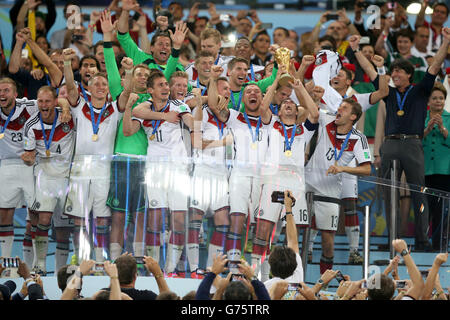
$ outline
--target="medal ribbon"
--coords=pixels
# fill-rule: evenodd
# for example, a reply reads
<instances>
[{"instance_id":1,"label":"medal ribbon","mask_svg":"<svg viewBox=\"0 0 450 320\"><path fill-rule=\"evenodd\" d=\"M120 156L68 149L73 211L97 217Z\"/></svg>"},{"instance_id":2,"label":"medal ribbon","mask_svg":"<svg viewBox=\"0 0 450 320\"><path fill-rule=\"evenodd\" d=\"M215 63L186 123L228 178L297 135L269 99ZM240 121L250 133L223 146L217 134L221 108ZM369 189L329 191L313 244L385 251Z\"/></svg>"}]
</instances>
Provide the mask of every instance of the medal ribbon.
<instances>
[{"instance_id":1,"label":"medal ribbon","mask_svg":"<svg viewBox=\"0 0 450 320\"><path fill-rule=\"evenodd\" d=\"M220 122L214 113L213 114L214 119L216 122L218 127L219 135L219 139L222 139L223 135L224 123Z\"/></svg>"},{"instance_id":2,"label":"medal ribbon","mask_svg":"<svg viewBox=\"0 0 450 320\"><path fill-rule=\"evenodd\" d=\"M350 130L347 135L342 145L341 144L341 149L338 156L336 156L337 154L336 146L337 144L337 139L335 135L334 157L336 162L340 159L348 143L348 141L351 135L352 131L353 130Z\"/></svg>"},{"instance_id":3,"label":"medal ribbon","mask_svg":"<svg viewBox=\"0 0 450 320\"><path fill-rule=\"evenodd\" d=\"M273 105L272 102L269 106L272 113L272 114L277 115L278 115L278 107L277 105Z\"/></svg>"},{"instance_id":4,"label":"medal ribbon","mask_svg":"<svg viewBox=\"0 0 450 320\"><path fill-rule=\"evenodd\" d=\"M231 93L230 97L232 102L233 108L234 110L239 111L241 103L242 98L243 90L240 91L239 96L238 104L236 105L234 98L234 95L232 91L230 90Z\"/></svg>"},{"instance_id":5,"label":"medal ribbon","mask_svg":"<svg viewBox=\"0 0 450 320\"><path fill-rule=\"evenodd\" d=\"M202 90L201 92L201 96L205 96L204 95L207 89L206 85ZM197 88L200 88L200 85L199 78L197 78Z\"/></svg>"},{"instance_id":6,"label":"medal ribbon","mask_svg":"<svg viewBox=\"0 0 450 320\"><path fill-rule=\"evenodd\" d=\"M398 104L399 110L403 110L404 104L407 97L409 93L409 91L413 88L412 84L405 93L403 97L403 99L401 99L401 97L398 91L396 91L397 102Z\"/></svg>"},{"instance_id":7,"label":"medal ribbon","mask_svg":"<svg viewBox=\"0 0 450 320\"><path fill-rule=\"evenodd\" d=\"M153 130L151 135L154 135L159 127L161 120L152 120L152 122ZM164 108L160 111L158 112L164 112L169 105L169 101L168 99L167 103ZM152 111L157 111L154 109L154 105L152 103L151 107Z\"/></svg>"},{"instance_id":8,"label":"medal ribbon","mask_svg":"<svg viewBox=\"0 0 450 320\"><path fill-rule=\"evenodd\" d=\"M286 150L291 150L293 142L295 138L295 134L297 127L297 125L295 124L292 130L292 135L289 141L289 138L288 133L285 126L283 122L281 122L283 128L285 141Z\"/></svg>"},{"instance_id":9,"label":"medal ribbon","mask_svg":"<svg viewBox=\"0 0 450 320\"><path fill-rule=\"evenodd\" d=\"M250 65L251 76L251 80L247 74L247 80L250 81L255 81L255 75L253 67L253 64Z\"/></svg>"},{"instance_id":10,"label":"medal ribbon","mask_svg":"<svg viewBox=\"0 0 450 320\"><path fill-rule=\"evenodd\" d=\"M3 134L5 131L10 121L13 114L15 113L16 108L14 105L14 107L9 114L5 123L0 132L0 134Z\"/></svg>"},{"instance_id":11,"label":"medal ribbon","mask_svg":"<svg viewBox=\"0 0 450 320\"><path fill-rule=\"evenodd\" d=\"M97 134L99 130L99 126L101 119L103 113L106 108L107 102L106 100L105 103L102 108L99 115L98 116L97 121L95 121L93 106L89 99L88 98L85 90L81 83L80 82L80 86L85 100L88 104L90 109L91 121L94 135L95 134Z\"/></svg>"},{"instance_id":12,"label":"medal ribbon","mask_svg":"<svg viewBox=\"0 0 450 320\"><path fill-rule=\"evenodd\" d=\"M56 124L58 116L58 111L59 110L55 109L56 114L53 121L52 127L49 138L47 139L45 131L44 125L41 114L39 112L39 117L43 135L44 142L46 150L49 150L50 148L51 142L52 142L56 126Z\"/></svg>"},{"instance_id":13,"label":"medal ribbon","mask_svg":"<svg viewBox=\"0 0 450 320\"><path fill-rule=\"evenodd\" d=\"M247 114L248 113L244 112L244 117L246 121L252 136L252 141L254 144L256 140L259 135L259 130L261 123L261 116L259 116L255 132L257 134L254 134L254 133Z\"/></svg>"}]
</instances>

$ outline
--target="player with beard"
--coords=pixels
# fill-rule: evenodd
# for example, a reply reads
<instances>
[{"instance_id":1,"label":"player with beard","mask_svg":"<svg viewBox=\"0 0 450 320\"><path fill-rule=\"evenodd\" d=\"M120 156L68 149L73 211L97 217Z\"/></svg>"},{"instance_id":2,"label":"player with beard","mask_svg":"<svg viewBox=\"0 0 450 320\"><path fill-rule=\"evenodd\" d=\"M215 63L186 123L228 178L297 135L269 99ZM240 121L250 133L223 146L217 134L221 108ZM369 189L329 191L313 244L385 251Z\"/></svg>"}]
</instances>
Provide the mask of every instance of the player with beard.
<instances>
[{"instance_id":1,"label":"player with beard","mask_svg":"<svg viewBox=\"0 0 450 320\"><path fill-rule=\"evenodd\" d=\"M37 219L37 225L35 239L35 263L34 267L37 273L46 274L46 260L48 248L48 231L51 226L52 215L56 207L62 207L66 197L67 180L73 151L74 137L74 123L70 113L70 107L68 101L64 99L58 99L55 90L47 85L38 90L38 97L37 101L39 112L28 119L25 124L24 137L24 152L21 157L25 164L29 166L35 166L34 173L36 179L35 192L35 198L31 208L34 212L30 212L31 220ZM62 113L56 109L58 105L62 107ZM33 217L35 211L37 217ZM61 213L61 209L56 212Z\"/></svg>"},{"instance_id":2,"label":"player with beard","mask_svg":"<svg viewBox=\"0 0 450 320\"><path fill-rule=\"evenodd\" d=\"M240 112L227 108L221 110L217 109L218 94L210 89L209 98L209 106L219 120L227 125L234 137L234 164L229 181L230 217L230 230L227 236L225 248L229 260L239 260L241 256L241 233L249 212L253 212L260 197L260 171L259 166L264 163L265 157L268 150L268 137L272 114L269 108L269 103L263 103L262 91L256 82L248 82L243 91L244 112ZM242 72L244 79L247 71L243 66L248 66L247 61L242 59ZM215 67L213 73L220 72L219 67ZM230 71L233 72L233 66Z\"/></svg>"},{"instance_id":3,"label":"player with beard","mask_svg":"<svg viewBox=\"0 0 450 320\"><path fill-rule=\"evenodd\" d=\"M11 78L0 78L0 175L4 181L8 181L8 183L0 183L0 244L1 256L6 257L11 256L14 239L14 230L13 219L15 208L19 207L23 198L29 210L32 206L34 198L34 183L33 168L28 166L24 165L20 157L23 152L24 126L26 121L38 111L37 100L17 99L17 90L16 83ZM29 266L32 266L33 261L32 236L34 235L38 220L34 219L30 222L30 216L28 213L27 218L27 231L24 237L24 242L23 253L24 259ZM32 215L33 219L38 216ZM16 178L20 176L20 180Z\"/></svg>"}]
</instances>

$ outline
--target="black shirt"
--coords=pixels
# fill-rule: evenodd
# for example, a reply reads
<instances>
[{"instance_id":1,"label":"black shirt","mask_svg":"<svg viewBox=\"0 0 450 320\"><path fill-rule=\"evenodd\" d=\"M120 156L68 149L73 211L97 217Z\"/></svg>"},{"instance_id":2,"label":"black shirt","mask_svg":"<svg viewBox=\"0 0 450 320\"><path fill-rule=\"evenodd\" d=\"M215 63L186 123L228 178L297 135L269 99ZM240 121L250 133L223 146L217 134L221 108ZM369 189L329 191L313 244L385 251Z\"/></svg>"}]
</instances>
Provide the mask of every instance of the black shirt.
<instances>
[{"instance_id":1,"label":"black shirt","mask_svg":"<svg viewBox=\"0 0 450 320\"><path fill-rule=\"evenodd\" d=\"M156 300L157 294L150 290L140 290L133 288L121 288L121 291L129 296L134 300ZM110 291L110 288L103 288L102 290Z\"/></svg>"},{"instance_id":2,"label":"black shirt","mask_svg":"<svg viewBox=\"0 0 450 320\"><path fill-rule=\"evenodd\" d=\"M403 110L405 112L403 116L396 115L399 110L397 99L397 93L400 93L400 100L402 101L408 88L406 88L405 92L401 93L395 88L389 86L389 95L383 99L386 105L385 136L395 134L419 135L421 138L424 131L428 100L435 82L436 75L431 75L428 70L423 79L410 90L404 103ZM378 83L373 82L373 83L378 91Z\"/></svg>"}]
</instances>

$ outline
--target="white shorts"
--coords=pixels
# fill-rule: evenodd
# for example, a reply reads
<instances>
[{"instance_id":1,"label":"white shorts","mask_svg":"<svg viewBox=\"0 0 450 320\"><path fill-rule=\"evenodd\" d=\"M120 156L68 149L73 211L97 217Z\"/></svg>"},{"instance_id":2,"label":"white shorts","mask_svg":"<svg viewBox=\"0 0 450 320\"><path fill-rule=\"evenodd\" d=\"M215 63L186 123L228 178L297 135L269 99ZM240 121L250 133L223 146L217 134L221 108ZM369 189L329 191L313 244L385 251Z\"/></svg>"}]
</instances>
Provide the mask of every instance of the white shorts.
<instances>
[{"instance_id":1,"label":"white shorts","mask_svg":"<svg viewBox=\"0 0 450 320\"><path fill-rule=\"evenodd\" d=\"M218 210L229 206L228 174L227 169L221 170L215 169L201 165L196 165L194 171L192 178L192 190L190 207L197 209L205 213L209 210L212 214Z\"/></svg>"},{"instance_id":2,"label":"white shorts","mask_svg":"<svg viewBox=\"0 0 450 320\"><path fill-rule=\"evenodd\" d=\"M182 164L168 163L159 162L161 163L149 163L146 168L146 183L147 189L148 207L151 209L155 209L168 208L172 211L187 211L188 207L188 198L190 194L191 188L190 178L187 165Z\"/></svg>"},{"instance_id":3,"label":"white shorts","mask_svg":"<svg viewBox=\"0 0 450 320\"><path fill-rule=\"evenodd\" d=\"M4 160L0 160L0 208L16 208L21 207L25 203L29 208L33 204L35 193L35 186L33 170L33 166L28 166L18 161Z\"/></svg>"},{"instance_id":4,"label":"white shorts","mask_svg":"<svg viewBox=\"0 0 450 320\"><path fill-rule=\"evenodd\" d=\"M258 218L276 223L279 221L281 213L285 211L284 204L272 202L271 196L274 191L283 191L290 190L296 200L294 207L292 209L294 219L297 225L308 225L308 215L305 194L305 190L304 177L293 171L280 171L275 175L263 179L262 193L259 213L257 210L255 218Z\"/></svg>"},{"instance_id":5,"label":"white shorts","mask_svg":"<svg viewBox=\"0 0 450 320\"><path fill-rule=\"evenodd\" d=\"M340 199L350 198L354 198L357 199L358 197L358 180L357 176L345 173L343 173L342 176L342 187L341 192Z\"/></svg>"},{"instance_id":6,"label":"white shorts","mask_svg":"<svg viewBox=\"0 0 450 320\"><path fill-rule=\"evenodd\" d=\"M111 216L110 208L106 204L108 196L110 184L110 165L109 161L86 162L84 157L79 159L75 158L71 170L69 191L64 213L70 216L88 219L92 210L94 218L106 218Z\"/></svg>"},{"instance_id":7,"label":"white shorts","mask_svg":"<svg viewBox=\"0 0 450 320\"><path fill-rule=\"evenodd\" d=\"M68 179L64 177L60 177L50 176L46 174L44 170L35 170L35 199L31 208L31 210L39 212L53 212L58 204L62 207L66 199L68 183Z\"/></svg>"},{"instance_id":8,"label":"white shorts","mask_svg":"<svg viewBox=\"0 0 450 320\"><path fill-rule=\"evenodd\" d=\"M251 224L255 221L254 216L254 212L258 210L259 206L261 191L261 178L258 176L252 176L244 175L234 170L231 173L229 185L230 191L230 213L243 213L246 217L248 213L251 212L250 219Z\"/></svg>"},{"instance_id":9,"label":"white shorts","mask_svg":"<svg viewBox=\"0 0 450 320\"><path fill-rule=\"evenodd\" d=\"M354 175L346 173L342 173L342 187L341 192L340 199L351 198L358 198L358 179L356 175ZM355 159L352 159L348 165L350 167L355 167L357 166L356 161Z\"/></svg>"},{"instance_id":10,"label":"white shorts","mask_svg":"<svg viewBox=\"0 0 450 320\"><path fill-rule=\"evenodd\" d=\"M328 202L314 201L314 214L315 226L317 230L332 231L337 231L339 218L339 205L335 203Z\"/></svg>"},{"instance_id":11,"label":"white shorts","mask_svg":"<svg viewBox=\"0 0 450 320\"><path fill-rule=\"evenodd\" d=\"M74 224L72 219L68 216L63 213L62 207L64 204L59 205L59 202L53 212L52 219L52 223L55 228L69 228L74 227Z\"/></svg>"}]
</instances>

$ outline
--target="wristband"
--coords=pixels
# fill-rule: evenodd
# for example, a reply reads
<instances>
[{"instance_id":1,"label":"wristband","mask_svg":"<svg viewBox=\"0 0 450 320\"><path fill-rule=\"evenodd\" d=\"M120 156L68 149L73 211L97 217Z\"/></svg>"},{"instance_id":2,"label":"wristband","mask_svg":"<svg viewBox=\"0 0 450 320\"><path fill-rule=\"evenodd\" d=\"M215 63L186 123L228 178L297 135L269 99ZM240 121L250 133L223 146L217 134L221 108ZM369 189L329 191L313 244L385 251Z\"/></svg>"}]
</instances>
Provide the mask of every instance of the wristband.
<instances>
[{"instance_id":1,"label":"wristband","mask_svg":"<svg viewBox=\"0 0 450 320\"><path fill-rule=\"evenodd\" d=\"M378 74L381 75L386 75L386 70L384 66L383 67L379 68L381 67L377 67Z\"/></svg>"},{"instance_id":2,"label":"wristband","mask_svg":"<svg viewBox=\"0 0 450 320\"><path fill-rule=\"evenodd\" d=\"M83 275L81 271L80 270L76 270L74 274L75 276L81 279L82 277L83 279Z\"/></svg>"},{"instance_id":3,"label":"wristband","mask_svg":"<svg viewBox=\"0 0 450 320\"><path fill-rule=\"evenodd\" d=\"M287 212L285 213L286 215L291 214L292 215L294 213L291 212Z\"/></svg>"},{"instance_id":4,"label":"wristband","mask_svg":"<svg viewBox=\"0 0 450 320\"><path fill-rule=\"evenodd\" d=\"M64 66L71 66L71 61L64 61Z\"/></svg>"},{"instance_id":5,"label":"wristband","mask_svg":"<svg viewBox=\"0 0 450 320\"><path fill-rule=\"evenodd\" d=\"M133 69L126 69L125 72L127 74L132 74L133 73Z\"/></svg>"}]
</instances>

